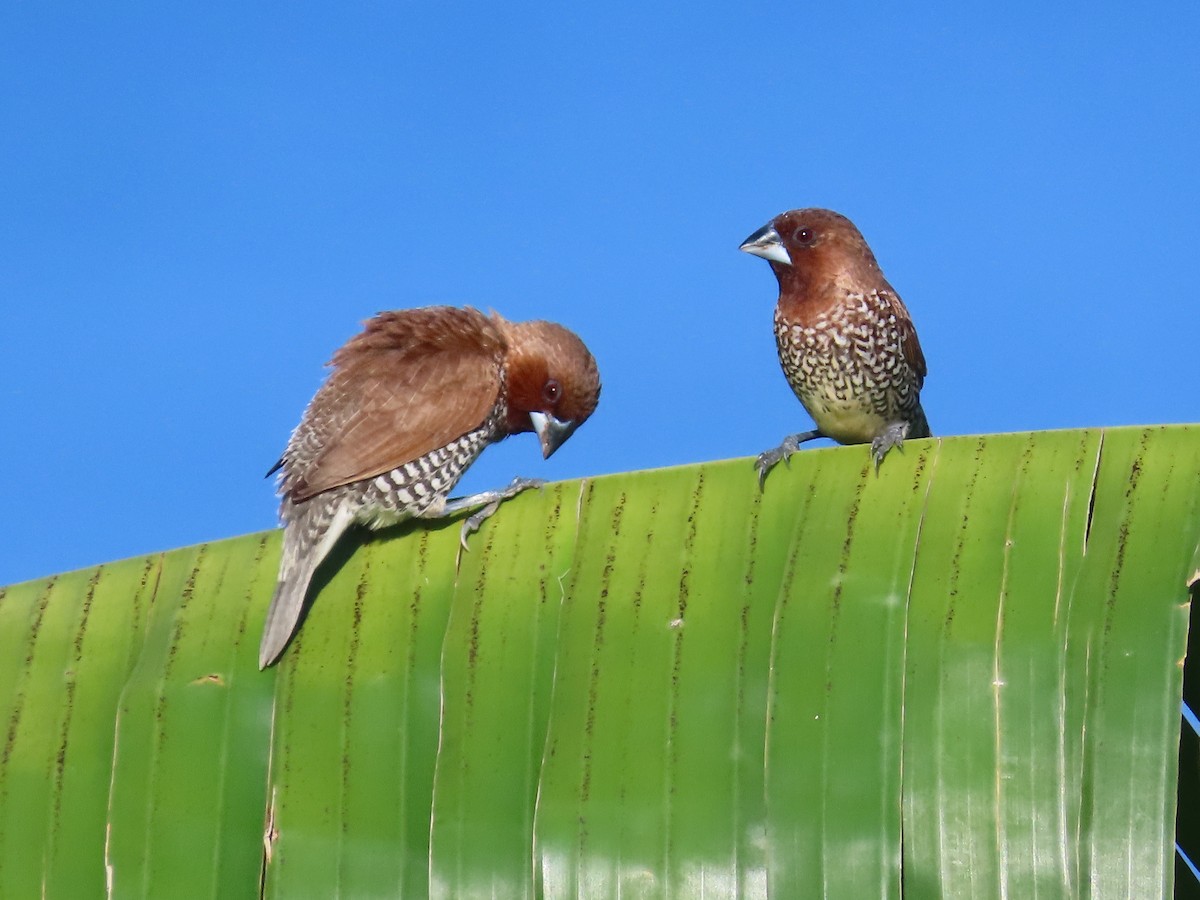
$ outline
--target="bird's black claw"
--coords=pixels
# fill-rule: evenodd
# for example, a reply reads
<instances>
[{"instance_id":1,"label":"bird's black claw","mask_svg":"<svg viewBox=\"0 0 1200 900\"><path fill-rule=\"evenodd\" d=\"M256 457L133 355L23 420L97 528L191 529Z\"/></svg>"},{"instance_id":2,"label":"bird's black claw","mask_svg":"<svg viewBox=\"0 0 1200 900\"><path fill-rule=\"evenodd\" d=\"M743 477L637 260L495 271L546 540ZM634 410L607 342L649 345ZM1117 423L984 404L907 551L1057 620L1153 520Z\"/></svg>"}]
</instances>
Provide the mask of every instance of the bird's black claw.
<instances>
[{"instance_id":1,"label":"bird's black claw","mask_svg":"<svg viewBox=\"0 0 1200 900\"><path fill-rule=\"evenodd\" d=\"M464 519L460 532L460 545L465 552L469 550L467 542L468 537L479 530L484 521L496 512L503 501L499 499L489 503L476 512Z\"/></svg>"},{"instance_id":2,"label":"bird's black claw","mask_svg":"<svg viewBox=\"0 0 1200 900\"><path fill-rule=\"evenodd\" d=\"M775 449L761 453L757 458L755 462L755 467L758 477L758 482L760 490L764 489L765 481L767 474L780 460L788 458L780 452L779 447Z\"/></svg>"},{"instance_id":3,"label":"bird's black claw","mask_svg":"<svg viewBox=\"0 0 1200 900\"><path fill-rule=\"evenodd\" d=\"M480 509L464 519L460 532L460 545L464 551L469 550L467 540L470 535L478 531L484 522L494 514L503 502L526 490L533 489L543 490L545 484L544 480L525 478L517 476L504 490L479 496L481 500L490 495L491 499Z\"/></svg>"},{"instance_id":4,"label":"bird's black claw","mask_svg":"<svg viewBox=\"0 0 1200 900\"><path fill-rule=\"evenodd\" d=\"M790 456L798 450L801 442L805 439L803 435L790 435L777 447L763 452L756 458L755 465L758 476L760 491L764 488L766 477L770 470L781 461L790 466Z\"/></svg>"},{"instance_id":5,"label":"bird's black claw","mask_svg":"<svg viewBox=\"0 0 1200 900\"><path fill-rule=\"evenodd\" d=\"M543 490L546 482L542 479L534 478L524 478L517 475L503 492L504 499L508 499L528 489L534 489Z\"/></svg>"},{"instance_id":6,"label":"bird's black claw","mask_svg":"<svg viewBox=\"0 0 1200 900\"><path fill-rule=\"evenodd\" d=\"M880 434L876 435L871 444L871 451L875 464L875 470L877 475L884 457L894 446L899 452L903 452L903 443L908 434L910 426L908 422L896 422L888 425Z\"/></svg>"}]
</instances>

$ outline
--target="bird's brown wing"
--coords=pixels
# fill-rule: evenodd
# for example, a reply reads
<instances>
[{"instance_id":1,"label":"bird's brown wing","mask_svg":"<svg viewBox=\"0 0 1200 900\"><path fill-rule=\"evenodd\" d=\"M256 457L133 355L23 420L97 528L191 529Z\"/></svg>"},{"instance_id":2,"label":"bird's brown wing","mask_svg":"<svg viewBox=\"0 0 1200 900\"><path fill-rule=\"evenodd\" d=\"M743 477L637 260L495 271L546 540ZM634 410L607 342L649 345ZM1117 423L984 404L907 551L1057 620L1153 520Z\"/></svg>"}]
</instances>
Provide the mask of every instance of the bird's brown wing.
<instances>
[{"instance_id":1,"label":"bird's brown wing","mask_svg":"<svg viewBox=\"0 0 1200 900\"><path fill-rule=\"evenodd\" d=\"M918 339L914 325L907 309L899 297L892 291L884 291L884 295L896 320L905 359L922 383L927 374L926 361Z\"/></svg>"},{"instance_id":2,"label":"bird's brown wing","mask_svg":"<svg viewBox=\"0 0 1200 900\"><path fill-rule=\"evenodd\" d=\"M477 310L440 307L383 313L368 323L367 328L338 351L333 360L335 371L313 400L293 441L303 440L306 425L315 431L320 450L302 471L292 471L285 488L297 502L331 488L383 474L446 444L480 426L498 402L504 353L503 340L493 322Z\"/></svg>"}]
</instances>

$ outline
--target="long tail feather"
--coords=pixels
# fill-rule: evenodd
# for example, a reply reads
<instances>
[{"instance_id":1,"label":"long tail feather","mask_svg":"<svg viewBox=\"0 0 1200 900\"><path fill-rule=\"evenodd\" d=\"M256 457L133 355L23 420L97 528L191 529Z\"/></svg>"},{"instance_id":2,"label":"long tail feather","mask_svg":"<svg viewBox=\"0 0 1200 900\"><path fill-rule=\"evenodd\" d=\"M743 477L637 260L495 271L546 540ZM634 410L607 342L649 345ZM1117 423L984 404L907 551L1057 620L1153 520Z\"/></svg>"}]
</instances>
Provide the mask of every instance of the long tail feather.
<instances>
[{"instance_id":1,"label":"long tail feather","mask_svg":"<svg viewBox=\"0 0 1200 900\"><path fill-rule=\"evenodd\" d=\"M294 633L302 611L307 590L315 567L306 566L278 582L267 614L260 646L259 661L260 669L264 669L275 662L283 652Z\"/></svg>"},{"instance_id":2,"label":"long tail feather","mask_svg":"<svg viewBox=\"0 0 1200 900\"><path fill-rule=\"evenodd\" d=\"M280 657L293 635L302 613L307 592L316 569L354 519L345 505L340 505L331 513L315 504L300 512L286 527L279 580L266 616L259 654L260 669L265 669Z\"/></svg>"},{"instance_id":3,"label":"long tail feather","mask_svg":"<svg viewBox=\"0 0 1200 900\"><path fill-rule=\"evenodd\" d=\"M910 428L907 437L911 439L927 438L932 436L927 419L922 407L918 404L917 408L913 415Z\"/></svg>"}]
</instances>

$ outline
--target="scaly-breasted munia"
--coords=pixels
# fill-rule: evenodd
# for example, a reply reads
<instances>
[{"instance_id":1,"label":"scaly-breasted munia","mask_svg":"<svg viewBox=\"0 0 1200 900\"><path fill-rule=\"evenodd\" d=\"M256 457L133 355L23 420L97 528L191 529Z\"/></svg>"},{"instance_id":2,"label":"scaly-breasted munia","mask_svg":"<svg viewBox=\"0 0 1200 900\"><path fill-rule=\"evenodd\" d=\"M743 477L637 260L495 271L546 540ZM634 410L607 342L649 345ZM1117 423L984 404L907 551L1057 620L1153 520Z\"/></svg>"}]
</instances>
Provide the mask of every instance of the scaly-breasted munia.
<instances>
[{"instance_id":1,"label":"scaly-breasted munia","mask_svg":"<svg viewBox=\"0 0 1200 900\"><path fill-rule=\"evenodd\" d=\"M796 451L802 442L824 436L843 444L870 443L877 469L888 450L907 439L931 436L919 398L927 367L909 312L884 277L869 246L853 223L842 215L826 209L812 208L783 212L744 241L739 249L766 259L777 277L780 292L773 322L780 362L791 388L816 423L816 430L791 435L778 447L761 454L755 462L761 484L770 468Z\"/></svg>"},{"instance_id":2,"label":"scaly-breasted munia","mask_svg":"<svg viewBox=\"0 0 1200 900\"><path fill-rule=\"evenodd\" d=\"M413 517L434 518L483 507L463 523L462 540L506 499L541 482L518 478L506 489L448 501L449 492L485 447L515 433L535 431L547 458L595 411L600 391L598 368L592 355L575 333L545 320L516 323L469 308L436 306L380 313L333 355L331 374L312 399L277 465L285 529L279 580L267 616L260 648L260 668L278 659L295 630L314 571L353 522L377 529Z\"/></svg>"}]
</instances>

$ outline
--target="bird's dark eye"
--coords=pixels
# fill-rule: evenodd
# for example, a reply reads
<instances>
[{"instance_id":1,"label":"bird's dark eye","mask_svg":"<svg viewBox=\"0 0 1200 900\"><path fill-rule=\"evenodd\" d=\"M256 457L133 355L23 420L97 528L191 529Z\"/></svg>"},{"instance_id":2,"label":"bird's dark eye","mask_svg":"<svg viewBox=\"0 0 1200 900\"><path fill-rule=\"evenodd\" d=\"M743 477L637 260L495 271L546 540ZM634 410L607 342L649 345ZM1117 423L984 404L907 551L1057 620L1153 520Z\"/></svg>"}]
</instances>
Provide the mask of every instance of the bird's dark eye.
<instances>
[{"instance_id":1,"label":"bird's dark eye","mask_svg":"<svg viewBox=\"0 0 1200 900\"><path fill-rule=\"evenodd\" d=\"M811 243L814 237L814 233L812 229L808 227L800 227L794 233L794 240L800 244L807 244Z\"/></svg>"},{"instance_id":2,"label":"bird's dark eye","mask_svg":"<svg viewBox=\"0 0 1200 900\"><path fill-rule=\"evenodd\" d=\"M543 393L544 399L549 403L553 404L558 400L561 394L561 388L559 383L555 380L551 379L544 384Z\"/></svg>"}]
</instances>

